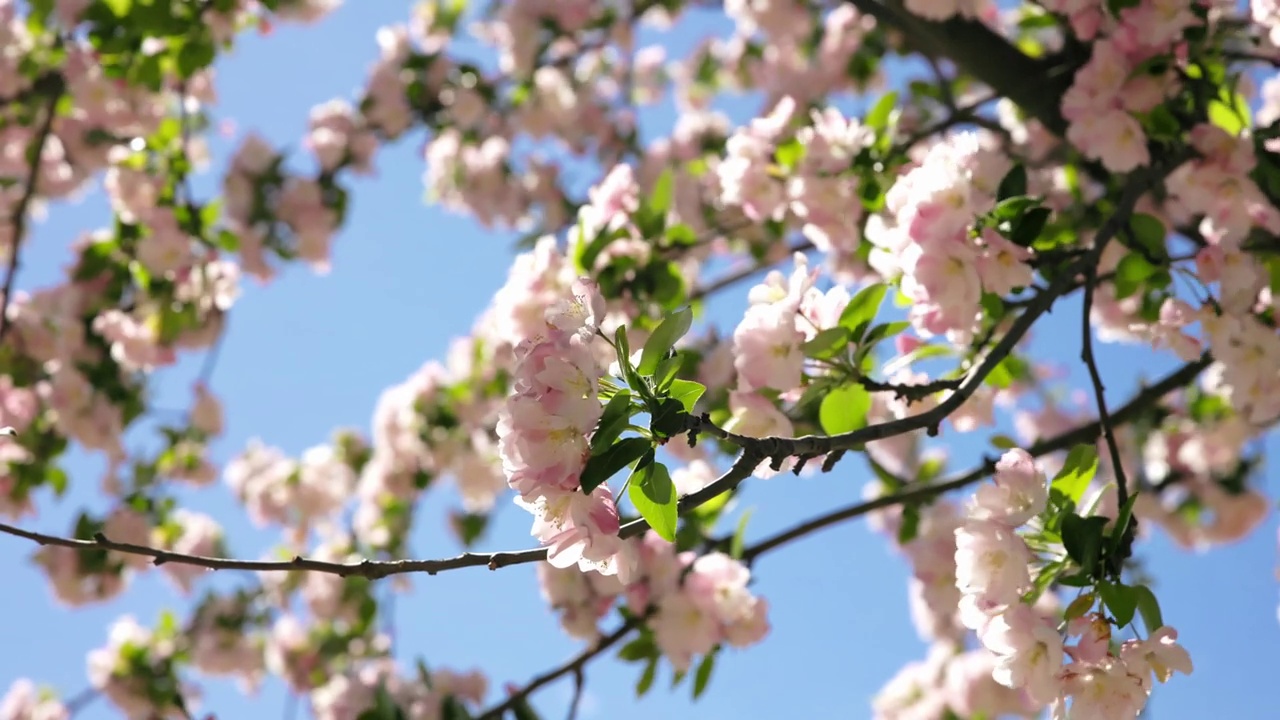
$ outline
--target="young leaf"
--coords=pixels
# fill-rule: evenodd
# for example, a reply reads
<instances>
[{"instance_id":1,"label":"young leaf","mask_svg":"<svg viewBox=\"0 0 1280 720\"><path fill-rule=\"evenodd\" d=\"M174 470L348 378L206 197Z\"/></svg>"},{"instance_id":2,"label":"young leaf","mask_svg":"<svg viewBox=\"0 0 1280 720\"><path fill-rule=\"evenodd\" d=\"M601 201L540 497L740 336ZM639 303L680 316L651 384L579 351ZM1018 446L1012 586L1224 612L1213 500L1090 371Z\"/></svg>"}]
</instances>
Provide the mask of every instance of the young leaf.
<instances>
[{"instance_id":1,"label":"young leaf","mask_svg":"<svg viewBox=\"0 0 1280 720\"><path fill-rule=\"evenodd\" d=\"M747 509L740 518L731 541L730 550L730 556L735 559L740 559L743 554L745 543L745 533L747 525L752 513L752 509Z\"/></svg>"},{"instance_id":2,"label":"young leaf","mask_svg":"<svg viewBox=\"0 0 1280 720\"><path fill-rule=\"evenodd\" d=\"M836 435L852 431L863 427L872 405L872 399L870 393L860 385L855 383L849 383L834 389L823 398L819 410L819 420L824 432L830 435Z\"/></svg>"},{"instance_id":3,"label":"young leaf","mask_svg":"<svg viewBox=\"0 0 1280 720\"><path fill-rule=\"evenodd\" d=\"M693 699L697 700L705 691L714 668L715 656L714 652L709 652L703 658L696 669L692 694Z\"/></svg>"},{"instance_id":4,"label":"young leaf","mask_svg":"<svg viewBox=\"0 0 1280 720\"><path fill-rule=\"evenodd\" d=\"M669 395L673 399L678 400L683 406L686 412L692 413L695 405L706 389L702 384L692 381L680 379L676 379L671 382Z\"/></svg>"},{"instance_id":5,"label":"young leaf","mask_svg":"<svg viewBox=\"0 0 1280 720\"><path fill-rule=\"evenodd\" d=\"M1096 473L1098 465L1098 457L1095 446L1090 445L1078 445L1069 452L1062 468L1052 481L1052 487L1058 490L1073 501L1078 504L1089 484L1093 479Z\"/></svg>"},{"instance_id":6,"label":"young leaf","mask_svg":"<svg viewBox=\"0 0 1280 720\"><path fill-rule=\"evenodd\" d=\"M1136 605L1149 635L1164 626L1158 601L1150 588L1145 585L1138 585L1131 588L1135 596Z\"/></svg>"},{"instance_id":7,"label":"young leaf","mask_svg":"<svg viewBox=\"0 0 1280 720\"><path fill-rule=\"evenodd\" d=\"M1064 546L1070 558L1077 563L1085 574L1092 575L1100 558L1103 539L1103 531L1108 519L1101 516L1083 518L1072 512L1062 518L1061 533Z\"/></svg>"},{"instance_id":8,"label":"young leaf","mask_svg":"<svg viewBox=\"0 0 1280 720\"><path fill-rule=\"evenodd\" d=\"M1137 244L1145 249L1152 255L1158 257L1165 253L1166 228L1161 220L1151 215L1143 213L1136 213L1129 219L1129 230L1133 239Z\"/></svg>"},{"instance_id":9,"label":"young leaf","mask_svg":"<svg viewBox=\"0 0 1280 720\"><path fill-rule=\"evenodd\" d=\"M620 440L601 453L590 457L581 475L580 482L584 494L589 494L624 467L640 458L653 447L651 441L641 437L630 437Z\"/></svg>"},{"instance_id":10,"label":"young leaf","mask_svg":"<svg viewBox=\"0 0 1280 720\"><path fill-rule=\"evenodd\" d=\"M673 194L674 177L672 168L668 167L662 171L656 181L650 198L649 205L653 212L658 215L665 215L670 207Z\"/></svg>"},{"instance_id":11,"label":"young leaf","mask_svg":"<svg viewBox=\"0 0 1280 720\"><path fill-rule=\"evenodd\" d=\"M989 439L992 446L1002 450L1009 450L1018 447L1017 441L1007 435L1001 434L996 434Z\"/></svg>"},{"instance_id":12,"label":"young leaf","mask_svg":"<svg viewBox=\"0 0 1280 720\"><path fill-rule=\"evenodd\" d=\"M516 720L542 720L536 712L529 703L527 697L521 697L514 705L512 709Z\"/></svg>"},{"instance_id":13,"label":"young leaf","mask_svg":"<svg viewBox=\"0 0 1280 720\"><path fill-rule=\"evenodd\" d=\"M646 393L641 390L646 387L641 380L631 363L629 344L626 334L626 325L619 325L615 332L615 344L617 360L623 378L633 390L641 391L642 396Z\"/></svg>"},{"instance_id":14,"label":"young leaf","mask_svg":"<svg viewBox=\"0 0 1280 720\"><path fill-rule=\"evenodd\" d=\"M1125 505L1121 508L1111 533L1109 544L1112 553L1119 549L1124 537L1125 530L1131 518L1134 505L1137 499L1138 494L1136 491L1127 498Z\"/></svg>"},{"instance_id":15,"label":"young leaf","mask_svg":"<svg viewBox=\"0 0 1280 720\"><path fill-rule=\"evenodd\" d=\"M1013 197L1026 195L1027 187L1027 174L1025 169L1020 163L1014 165L1001 181L998 188L997 200L1001 201Z\"/></svg>"},{"instance_id":16,"label":"young leaf","mask_svg":"<svg viewBox=\"0 0 1280 720\"><path fill-rule=\"evenodd\" d=\"M658 535L669 542L674 542L678 519L678 500L674 486L666 466L660 463L652 463L632 476L628 490L628 495L637 511Z\"/></svg>"},{"instance_id":17,"label":"young leaf","mask_svg":"<svg viewBox=\"0 0 1280 720\"><path fill-rule=\"evenodd\" d=\"M645 344L637 371L642 376L651 376L657 368L659 363L676 342L686 334L692 325L692 309L686 306L666 317L658 326Z\"/></svg>"},{"instance_id":18,"label":"young leaf","mask_svg":"<svg viewBox=\"0 0 1280 720\"><path fill-rule=\"evenodd\" d=\"M894 90L883 95L870 110L864 119L863 125L877 131L884 130L888 125L891 114L895 106L898 95Z\"/></svg>"},{"instance_id":19,"label":"young leaf","mask_svg":"<svg viewBox=\"0 0 1280 720\"><path fill-rule=\"evenodd\" d=\"M1032 207L1014 223L1009 239L1016 244L1025 247L1029 247L1037 240L1044 229L1052 212L1048 207Z\"/></svg>"},{"instance_id":20,"label":"young leaf","mask_svg":"<svg viewBox=\"0 0 1280 720\"><path fill-rule=\"evenodd\" d=\"M641 697L646 694L651 687L656 675L657 661L656 657L649 660L636 685L636 693L637 697Z\"/></svg>"},{"instance_id":21,"label":"young leaf","mask_svg":"<svg viewBox=\"0 0 1280 720\"><path fill-rule=\"evenodd\" d=\"M646 634L632 640L622 647L616 656L623 661L631 662L648 659L656 658L659 654L651 636Z\"/></svg>"},{"instance_id":22,"label":"young leaf","mask_svg":"<svg viewBox=\"0 0 1280 720\"><path fill-rule=\"evenodd\" d=\"M847 328L840 326L820 331L813 339L805 342L802 348L803 353L808 357L816 359L832 359L844 351L848 344L851 333Z\"/></svg>"},{"instance_id":23,"label":"young leaf","mask_svg":"<svg viewBox=\"0 0 1280 720\"><path fill-rule=\"evenodd\" d=\"M894 337L910 327L910 322L906 321L894 321L894 322L879 324L872 327L866 334L863 339L862 345L864 349L870 349L870 347L883 340Z\"/></svg>"},{"instance_id":24,"label":"young leaf","mask_svg":"<svg viewBox=\"0 0 1280 720\"><path fill-rule=\"evenodd\" d=\"M653 375L653 387L660 393L666 391L675 377L683 363L679 354L673 354L665 357L659 362L658 366Z\"/></svg>"},{"instance_id":25,"label":"young leaf","mask_svg":"<svg viewBox=\"0 0 1280 720\"><path fill-rule=\"evenodd\" d=\"M1082 616L1090 610L1097 599L1093 593L1085 593L1074 600L1070 603L1064 612L1064 619L1069 620Z\"/></svg>"},{"instance_id":26,"label":"young leaf","mask_svg":"<svg viewBox=\"0 0 1280 720\"><path fill-rule=\"evenodd\" d=\"M597 455L612 447L613 443L621 434L629 424L632 412L630 392L624 390L619 390L606 405L591 440L591 450L593 455Z\"/></svg>"},{"instance_id":27,"label":"young leaf","mask_svg":"<svg viewBox=\"0 0 1280 720\"><path fill-rule=\"evenodd\" d=\"M851 341L856 342L861 340L867 326L877 315L888 290L888 285L884 283L875 283L859 291L849 302L842 313L838 324L851 332Z\"/></svg>"},{"instance_id":28,"label":"young leaf","mask_svg":"<svg viewBox=\"0 0 1280 720\"><path fill-rule=\"evenodd\" d=\"M1138 596L1134 589L1120 583L1102 582L1098 584L1098 591L1106 606L1113 616L1117 624L1121 627L1128 625L1132 620L1138 603Z\"/></svg>"}]
</instances>

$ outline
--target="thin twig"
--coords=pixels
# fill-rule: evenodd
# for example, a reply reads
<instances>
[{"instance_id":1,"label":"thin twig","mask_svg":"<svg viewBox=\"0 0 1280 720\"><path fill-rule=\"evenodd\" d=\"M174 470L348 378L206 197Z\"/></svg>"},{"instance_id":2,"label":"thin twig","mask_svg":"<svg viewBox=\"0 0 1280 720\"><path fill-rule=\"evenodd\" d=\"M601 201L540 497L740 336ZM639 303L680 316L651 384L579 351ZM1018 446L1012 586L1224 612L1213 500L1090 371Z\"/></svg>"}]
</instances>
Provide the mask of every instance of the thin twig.
<instances>
[{"instance_id":1,"label":"thin twig","mask_svg":"<svg viewBox=\"0 0 1280 720\"><path fill-rule=\"evenodd\" d=\"M1113 471L1117 488L1117 497L1118 509L1126 506L1129 498L1128 485L1118 444L1105 399L1105 389L1093 350L1093 333L1091 319L1091 314L1097 281L1097 268L1092 268L1086 275L1083 303L1081 312L1082 340L1081 359L1089 373L1098 412L1101 431L1109 451ZM1129 529L1136 529L1137 519L1130 516L1128 527L1120 529L1122 538L1130 538ZM1131 544L1126 541L1121 543L1121 550L1119 560L1123 560Z\"/></svg>"},{"instance_id":2,"label":"thin twig","mask_svg":"<svg viewBox=\"0 0 1280 720\"><path fill-rule=\"evenodd\" d=\"M526 685L516 692L511 694L504 702L480 714L476 720L499 720L505 712L515 707L518 703L543 686L571 673L580 672L587 662L600 655L623 639L634 629L642 624L638 617L625 622L611 633L601 638L592 646L560 666L536 677Z\"/></svg>"},{"instance_id":3,"label":"thin twig","mask_svg":"<svg viewBox=\"0 0 1280 720\"><path fill-rule=\"evenodd\" d=\"M574 683L574 690L566 720L576 720L585 687L585 674L582 667L577 667L573 669Z\"/></svg>"},{"instance_id":4,"label":"thin twig","mask_svg":"<svg viewBox=\"0 0 1280 720\"><path fill-rule=\"evenodd\" d=\"M752 277L771 268L778 261L764 261L728 273L711 281L707 285L694 288L689 295L689 300L694 301L707 297L723 290L737 283ZM796 252L806 252L815 248L811 241L806 240L794 244L789 248L786 258L791 258Z\"/></svg>"},{"instance_id":5,"label":"thin twig","mask_svg":"<svg viewBox=\"0 0 1280 720\"><path fill-rule=\"evenodd\" d=\"M67 700L64 704L66 709L68 718L73 717L79 712L94 702L101 694L99 690L90 686L81 691Z\"/></svg>"},{"instance_id":6,"label":"thin twig","mask_svg":"<svg viewBox=\"0 0 1280 720\"><path fill-rule=\"evenodd\" d=\"M26 231L26 223L29 207L36 194L44 149L52 132L53 123L56 117L56 106L62 94L62 89L60 84L55 92L50 91L45 110L44 117L29 148L31 156L23 193L15 206L11 217L12 229L11 248L7 271L2 292L3 298L0 302L0 342L11 328L8 316L16 280L21 264L21 247Z\"/></svg>"}]
</instances>

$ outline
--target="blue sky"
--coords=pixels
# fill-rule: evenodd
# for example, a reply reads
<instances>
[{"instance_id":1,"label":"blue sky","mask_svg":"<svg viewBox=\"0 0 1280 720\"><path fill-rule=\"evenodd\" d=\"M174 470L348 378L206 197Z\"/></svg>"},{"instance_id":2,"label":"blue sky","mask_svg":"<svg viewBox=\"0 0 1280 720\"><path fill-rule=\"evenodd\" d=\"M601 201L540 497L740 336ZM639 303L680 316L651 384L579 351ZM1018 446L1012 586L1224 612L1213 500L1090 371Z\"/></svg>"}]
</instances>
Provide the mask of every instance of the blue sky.
<instances>
[{"instance_id":1,"label":"blue sky","mask_svg":"<svg viewBox=\"0 0 1280 720\"><path fill-rule=\"evenodd\" d=\"M514 236L482 231L467 220L424 205L419 136L381 152L378 178L356 182L350 221L336 242L332 274L322 278L296 267L266 289L247 281L212 381L227 407L228 431L213 451L223 462L255 436L295 454L328 438L336 426L366 428L380 390L402 380L428 358L442 356L450 339L465 333L505 278ZM637 703L632 689L640 671L607 658L588 667L585 718L866 717L873 694L904 662L923 656L905 605L908 567L863 523L828 530L757 562L758 589L771 600L774 631L760 647L721 656L710 691L694 707L685 687L668 694L665 668L651 694ZM1278 699L1273 670L1280 661L1275 517L1247 541L1203 556L1178 552L1161 539L1141 546L1165 613L1196 660L1196 673L1157 690L1151 717L1168 720L1226 717L1255 720L1274 717ZM539 598L532 565L492 572L475 568L413 580L415 592L396 601L397 655L409 663L420 654L432 667L481 668L489 675L494 699L506 682L520 683L577 652ZM218 65L219 115L256 129L276 144L297 146L312 105L356 91L376 53L375 29L407 17L408 3L351 2L314 28L280 28L271 38L248 37ZM184 600L155 573L137 579L123 597L102 606L71 610L54 605L46 580L28 565L34 546L13 538L0 538L0 575L7 579L0 601L0 688L22 675L55 685L68 697L86 686L84 655L105 642L108 623L126 612L148 625L164 607L185 608ZM738 508L755 507L749 539L858 499L870 472L852 457L831 474L749 482ZM96 191L76 205L57 205L36 227L19 286L29 288L55 282L76 236L109 220L104 198ZM77 456L68 466L74 490L60 503L41 497L42 516L27 524L62 533L80 507L107 508L97 489L102 462ZM255 557L278 536L251 527L222 484L187 496L190 505L223 521L236 556ZM225 718L282 717L286 697L279 683L270 683L254 697L241 697L230 682L207 681L201 711ZM1069 365L1078 384L1078 301L1063 303L1034 340L1037 356ZM1138 375L1156 376L1173 364L1132 348L1100 346L1113 404L1124 401ZM445 530L446 513L457 504L451 490L435 490L424 498L413 552L422 557L447 556L458 550ZM528 547L529 515L502 502L484 549ZM199 357L160 374L157 407L185 408ZM571 689L566 681L535 695L535 705L552 717L562 717ZM953 469L964 469L981 450L982 436L952 444ZM743 285L713 311L713 317L730 326L747 289ZM116 717L101 701L77 716L86 720ZM227 142L214 138L215 159L225 158ZM681 46L708 28L695 27L677 41ZM221 576L208 582L232 584L240 579Z\"/></svg>"}]
</instances>

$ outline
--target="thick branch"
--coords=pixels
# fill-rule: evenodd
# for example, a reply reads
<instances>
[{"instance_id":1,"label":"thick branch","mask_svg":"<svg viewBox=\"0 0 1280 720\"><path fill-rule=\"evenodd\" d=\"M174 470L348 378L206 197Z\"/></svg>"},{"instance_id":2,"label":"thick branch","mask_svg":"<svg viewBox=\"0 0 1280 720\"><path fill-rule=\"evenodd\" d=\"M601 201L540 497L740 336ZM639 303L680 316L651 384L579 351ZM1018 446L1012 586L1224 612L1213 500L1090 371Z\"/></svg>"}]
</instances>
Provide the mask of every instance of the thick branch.
<instances>
[{"instance_id":1,"label":"thick branch","mask_svg":"<svg viewBox=\"0 0 1280 720\"><path fill-rule=\"evenodd\" d=\"M912 14L897 0L847 0L863 13L875 17L880 23L903 33L914 48L926 55L947 57L960 69L990 87L998 94L1009 99L1055 134L1062 136L1067 128L1059 108L1060 99L1073 80L1073 63L1058 56L1037 60L1026 55L984 24L958 17L942 22L929 21Z\"/></svg>"}]
</instances>

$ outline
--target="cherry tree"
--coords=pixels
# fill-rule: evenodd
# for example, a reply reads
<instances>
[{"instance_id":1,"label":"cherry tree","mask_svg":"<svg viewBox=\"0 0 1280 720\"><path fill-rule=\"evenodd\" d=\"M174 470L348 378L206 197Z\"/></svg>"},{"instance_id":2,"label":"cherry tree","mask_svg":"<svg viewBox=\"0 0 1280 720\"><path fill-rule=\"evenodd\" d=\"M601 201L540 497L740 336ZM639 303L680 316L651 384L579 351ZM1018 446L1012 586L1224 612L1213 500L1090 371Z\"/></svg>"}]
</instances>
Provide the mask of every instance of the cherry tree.
<instances>
[{"instance_id":1,"label":"cherry tree","mask_svg":"<svg viewBox=\"0 0 1280 720\"><path fill-rule=\"evenodd\" d=\"M910 613L928 655L886 676L867 713L876 718L1137 718L1158 686L1193 672L1194 648L1183 648L1141 560L1143 543L1158 535L1197 552L1241 540L1261 526L1270 504L1258 481L1259 441L1280 417L1280 342L1275 315L1280 225L1280 5L1178 0L1007 3L852 0L421 1L376 36L378 52L360 92L315 106L296 149L276 148L250 130L224 166L212 168L205 139L219 127L217 61L243 34L323 21L338 0L0 0L0 426L0 530L12 546L30 540L49 588L9 588L84 608L129 593L131 578L161 572L181 591L160 619L120 617L87 659L87 691L17 679L0 702L2 720L64 720L95 698L126 718L206 717L199 684L213 678L283 683L323 720L538 718L530 698L558 679L573 679L572 718L592 662L633 663L638 694L650 693L660 670L696 697L714 690L715 668L770 634L769 579L753 563L824 529L865 518L910 566ZM223 402L206 373L178 420L161 422L155 452L128 450L121 438L157 412L149 391L167 367L202 352L212 363L243 283L329 269L332 242L356 199L348 187L418 130L428 197L485 228L522 233L505 284L449 352L383 392L367 431L343 430L295 458L270 444L269 431L219 468L207 448L224 431ZM432 659L398 663L381 621L404 577L536 563L540 597L581 653L518 685ZM761 536L733 503L750 486L824 474L870 477L863 499ZM53 213L99 181L114 215L77 241L60 284L26 288L19 272L37 209ZM422 499L449 482L462 498L452 520L460 555L420 558L407 543ZM279 532L275 548L242 547L222 531L226 520L177 503L174 488L222 485L252 523ZM1174 370L1125 388L1094 355L1101 342L1177 359ZM99 482L114 509L53 528L38 520L74 484ZM529 515L529 546L498 550L485 543L490 513L512 501ZM1079 357L1038 357L1028 340L1053 312L1079 337ZM645 39L713 18L731 29L682 53ZM106 458L105 478L70 477L61 465L74 448ZM945 451L962 436L992 448L973 468L948 468ZM231 593L206 587L209 570L246 573L253 583ZM752 117L734 121L716 103L730 96L755 107ZM736 302L733 324L711 322L708 302ZM1088 382L1061 394L1065 366L1084 366ZM200 196L190 178L217 172L220 193Z\"/></svg>"}]
</instances>

